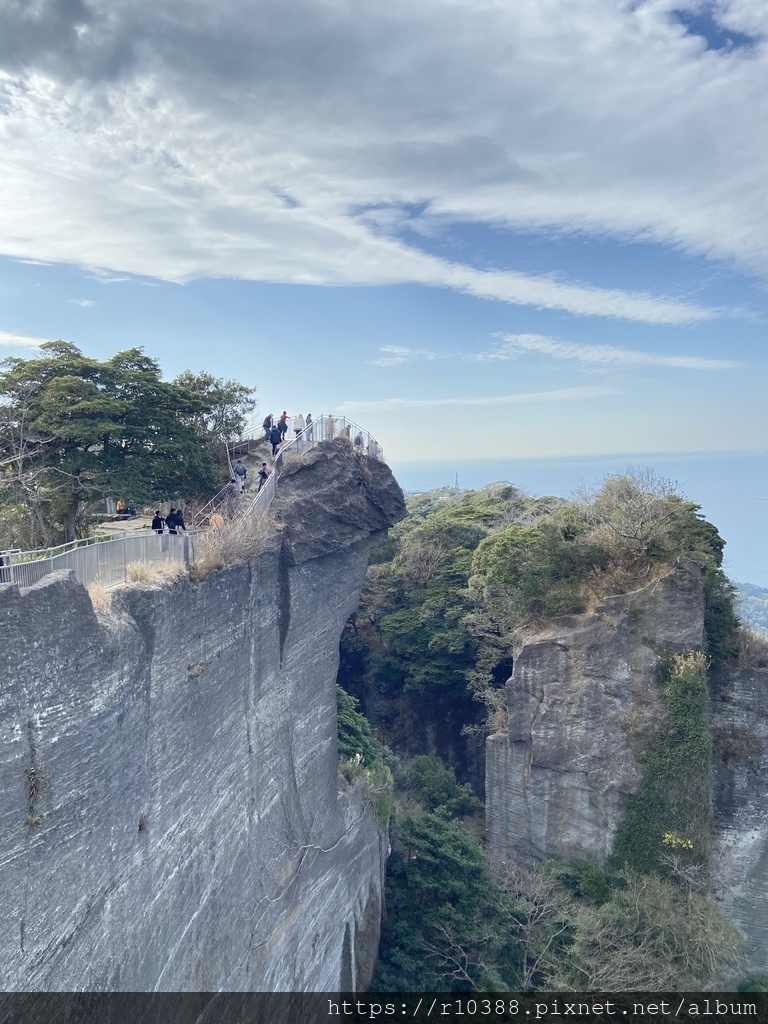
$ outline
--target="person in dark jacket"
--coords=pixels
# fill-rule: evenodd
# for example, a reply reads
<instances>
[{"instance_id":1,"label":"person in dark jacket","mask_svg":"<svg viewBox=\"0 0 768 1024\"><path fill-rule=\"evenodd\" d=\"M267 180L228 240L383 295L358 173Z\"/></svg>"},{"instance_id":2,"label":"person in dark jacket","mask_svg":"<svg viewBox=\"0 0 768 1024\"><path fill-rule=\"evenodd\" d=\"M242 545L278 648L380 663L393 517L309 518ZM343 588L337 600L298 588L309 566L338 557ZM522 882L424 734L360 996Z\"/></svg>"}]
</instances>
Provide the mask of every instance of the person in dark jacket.
<instances>
[{"instance_id":1,"label":"person in dark jacket","mask_svg":"<svg viewBox=\"0 0 768 1024\"><path fill-rule=\"evenodd\" d=\"M288 430L288 418L287 413L285 409L280 417L277 425L279 430L281 434L281 439L283 439Z\"/></svg>"},{"instance_id":2,"label":"person in dark jacket","mask_svg":"<svg viewBox=\"0 0 768 1024\"><path fill-rule=\"evenodd\" d=\"M186 532L186 526L184 521L182 509L178 508L176 511L175 516L176 528L178 532Z\"/></svg>"},{"instance_id":3,"label":"person in dark jacket","mask_svg":"<svg viewBox=\"0 0 768 1024\"><path fill-rule=\"evenodd\" d=\"M277 453L278 449L282 441L283 434L278 426L273 426L270 431L269 439L272 445L272 452L273 458Z\"/></svg>"},{"instance_id":4,"label":"person in dark jacket","mask_svg":"<svg viewBox=\"0 0 768 1024\"><path fill-rule=\"evenodd\" d=\"M263 428L265 431L265 435L264 440L270 440L270 432L274 424L273 414L268 414L265 418L263 422Z\"/></svg>"},{"instance_id":5,"label":"person in dark jacket","mask_svg":"<svg viewBox=\"0 0 768 1024\"><path fill-rule=\"evenodd\" d=\"M159 510L156 510L153 517L151 527L157 534L164 534L165 519L161 515Z\"/></svg>"},{"instance_id":6,"label":"person in dark jacket","mask_svg":"<svg viewBox=\"0 0 768 1024\"><path fill-rule=\"evenodd\" d=\"M177 531L176 526L177 522L176 517L176 510L172 507L170 510L168 515L165 520L170 535L177 535Z\"/></svg>"},{"instance_id":7,"label":"person in dark jacket","mask_svg":"<svg viewBox=\"0 0 768 1024\"><path fill-rule=\"evenodd\" d=\"M266 463L262 463L262 465L258 472L259 482L258 491L260 491L267 481L272 472L268 467Z\"/></svg>"}]
</instances>

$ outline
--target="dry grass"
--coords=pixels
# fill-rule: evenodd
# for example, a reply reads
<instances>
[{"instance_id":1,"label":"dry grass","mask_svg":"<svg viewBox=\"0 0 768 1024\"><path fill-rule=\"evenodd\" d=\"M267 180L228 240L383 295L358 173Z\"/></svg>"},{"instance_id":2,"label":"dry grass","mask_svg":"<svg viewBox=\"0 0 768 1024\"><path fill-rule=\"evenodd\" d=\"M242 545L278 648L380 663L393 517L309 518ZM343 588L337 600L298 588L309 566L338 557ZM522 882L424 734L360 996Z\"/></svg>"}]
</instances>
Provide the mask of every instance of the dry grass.
<instances>
[{"instance_id":1,"label":"dry grass","mask_svg":"<svg viewBox=\"0 0 768 1024\"><path fill-rule=\"evenodd\" d=\"M285 456L282 461L282 471L283 473L290 469L294 471L296 469L306 465L306 460L303 453L292 453Z\"/></svg>"},{"instance_id":2,"label":"dry grass","mask_svg":"<svg viewBox=\"0 0 768 1024\"><path fill-rule=\"evenodd\" d=\"M88 588L88 593L95 612L99 615L108 615L111 613L112 599L111 593L100 582L94 582Z\"/></svg>"},{"instance_id":3,"label":"dry grass","mask_svg":"<svg viewBox=\"0 0 768 1024\"><path fill-rule=\"evenodd\" d=\"M211 572L239 562L245 562L259 554L264 549L264 543L269 534L269 525L266 517L251 514L245 518L226 523L215 530L209 530L200 543L195 545L195 560L191 570L194 579L199 580L205 579Z\"/></svg>"},{"instance_id":4,"label":"dry grass","mask_svg":"<svg viewBox=\"0 0 768 1024\"><path fill-rule=\"evenodd\" d=\"M748 627L742 627L739 631L739 653L738 664L739 668L756 669L768 669L768 637Z\"/></svg>"},{"instance_id":5,"label":"dry grass","mask_svg":"<svg viewBox=\"0 0 768 1024\"><path fill-rule=\"evenodd\" d=\"M187 567L182 563L174 561L154 562L140 560L126 564L126 581L131 582L165 582L171 585L187 573Z\"/></svg>"}]
</instances>

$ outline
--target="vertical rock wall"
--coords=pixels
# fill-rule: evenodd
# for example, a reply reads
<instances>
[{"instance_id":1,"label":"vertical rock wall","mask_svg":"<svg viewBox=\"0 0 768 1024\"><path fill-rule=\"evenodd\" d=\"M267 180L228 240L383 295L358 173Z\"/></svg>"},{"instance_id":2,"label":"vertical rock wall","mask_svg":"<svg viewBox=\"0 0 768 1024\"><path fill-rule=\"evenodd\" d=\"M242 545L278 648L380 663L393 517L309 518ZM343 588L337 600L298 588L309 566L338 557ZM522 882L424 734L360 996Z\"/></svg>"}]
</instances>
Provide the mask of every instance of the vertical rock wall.
<instances>
[{"instance_id":1,"label":"vertical rock wall","mask_svg":"<svg viewBox=\"0 0 768 1024\"><path fill-rule=\"evenodd\" d=\"M718 838L716 849L716 888L723 912L744 936L748 970L765 972L768 968L768 776L768 670L720 669L712 674L710 707L715 753L714 784L715 827Z\"/></svg>"},{"instance_id":2,"label":"vertical rock wall","mask_svg":"<svg viewBox=\"0 0 768 1024\"><path fill-rule=\"evenodd\" d=\"M654 728L662 709L655 690L660 648L681 650L701 646L703 637L703 591L698 569L679 569L633 593L607 598L593 613L554 619L539 631L521 635L516 651L513 675L507 683L508 729L487 739L486 816L489 855L493 863L529 863L534 860L588 853L601 862L609 854L627 795L637 790L642 772L634 754Z\"/></svg>"},{"instance_id":3,"label":"vertical rock wall","mask_svg":"<svg viewBox=\"0 0 768 1024\"><path fill-rule=\"evenodd\" d=\"M27 591L0 585L0 906L0 988L34 990L329 990L367 985L376 955L386 841L360 794L337 777L335 693L339 635L357 602L372 535L402 516L402 495L385 466L370 469L344 449L330 445L321 455L322 484L307 473L314 494L334 506L334 522L309 499L300 473L283 485L276 515L286 523L257 560L215 572L201 583L130 585L114 592L112 615L97 618L86 592L68 572L52 574ZM299 527L307 509L314 515L315 545Z\"/></svg>"}]
</instances>

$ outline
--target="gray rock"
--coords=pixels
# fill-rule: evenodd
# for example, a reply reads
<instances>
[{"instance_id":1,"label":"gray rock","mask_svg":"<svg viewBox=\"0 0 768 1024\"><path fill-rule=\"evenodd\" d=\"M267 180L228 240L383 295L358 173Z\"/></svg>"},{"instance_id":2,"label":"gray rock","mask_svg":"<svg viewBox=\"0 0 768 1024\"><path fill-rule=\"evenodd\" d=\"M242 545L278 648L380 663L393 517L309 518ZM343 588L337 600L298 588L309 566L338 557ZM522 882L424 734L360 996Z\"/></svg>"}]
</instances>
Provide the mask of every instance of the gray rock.
<instances>
[{"instance_id":1,"label":"gray rock","mask_svg":"<svg viewBox=\"0 0 768 1024\"><path fill-rule=\"evenodd\" d=\"M715 887L723 912L745 938L747 970L764 972L768 967L768 800L768 713L765 706L768 689L768 671L721 668L711 674L710 711L715 753L714 772L714 804L717 841L715 851Z\"/></svg>"},{"instance_id":2,"label":"gray rock","mask_svg":"<svg viewBox=\"0 0 768 1024\"><path fill-rule=\"evenodd\" d=\"M366 987L375 963L387 843L358 790L338 780L335 686L339 637L346 619L355 608L375 533L396 518L403 497L385 465L367 467L335 444L332 455L309 460L309 468L324 466L312 487L289 473L275 505L285 516L285 553L272 544L255 561L214 572L205 581L132 585L116 590L110 617L96 617L87 594L68 571L52 574L27 591L0 585L0 719L4 731L0 759L0 906L0 983L5 990L310 991Z\"/></svg>"},{"instance_id":3,"label":"gray rock","mask_svg":"<svg viewBox=\"0 0 768 1024\"><path fill-rule=\"evenodd\" d=\"M661 648L682 650L701 647L703 635L703 590L699 570L691 566L676 571L634 592L605 599L593 613L554 619L539 630L521 632L515 651L513 675L507 683L508 729L487 740L486 785L486 819L489 856L493 864L517 863L584 852L602 862L610 851L615 833L622 818L626 797L638 789L642 771L634 755L664 713L656 692L656 672Z\"/></svg>"},{"instance_id":4,"label":"gray rock","mask_svg":"<svg viewBox=\"0 0 768 1024\"><path fill-rule=\"evenodd\" d=\"M373 533L392 526L406 516L404 496L385 463L353 452L344 438L319 443L304 455L288 459L272 506L276 522L284 525L284 551L290 562L299 563L326 553L353 545Z\"/></svg>"}]
</instances>

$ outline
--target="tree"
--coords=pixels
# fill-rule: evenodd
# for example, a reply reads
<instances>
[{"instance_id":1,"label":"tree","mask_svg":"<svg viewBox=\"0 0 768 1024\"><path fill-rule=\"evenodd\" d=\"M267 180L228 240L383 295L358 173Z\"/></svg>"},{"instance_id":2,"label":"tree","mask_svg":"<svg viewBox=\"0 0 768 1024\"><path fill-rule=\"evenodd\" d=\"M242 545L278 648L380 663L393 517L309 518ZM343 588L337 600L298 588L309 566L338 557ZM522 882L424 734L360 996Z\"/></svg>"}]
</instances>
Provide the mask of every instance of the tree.
<instances>
[{"instance_id":1,"label":"tree","mask_svg":"<svg viewBox=\"0 0 768 1024\"><path fill-rule=\"evenodd\" d=\"M43 344L39 358L3 360L0 375L0 500L6 508L24 509L29 519L38 521L40 539L48 544L57 533L67 540L74 539L79 512L83 507L109 495L123 495L136 504L210 491L216 482L215 447L218 436L206 417L213 417L218 391L190 375L171 383L162 380L159 364L136 347L119 353L103 363L87 357L74 345L60 341Z\"/></svg>"},{"instance_id":2,"label":"tree","mask_svg":"<svg viewBox=\"0 0 768 1024\"><path fill-rule=\"evenodd\" d=\"M254 397L256 389L240 384L236 381L215 377L205 372L194 374L188 369L174 379L174 384L198 396L204 403L204 407L191 415L190 420L197 431L220 442L225 442L242 437L246 424L246 416L255 409L256 403Z\"/></svg>"}]
</instances>

